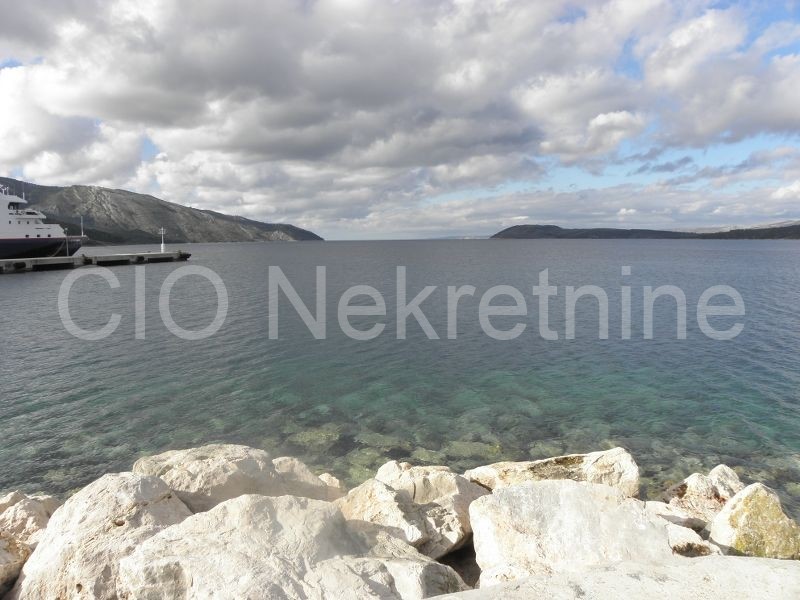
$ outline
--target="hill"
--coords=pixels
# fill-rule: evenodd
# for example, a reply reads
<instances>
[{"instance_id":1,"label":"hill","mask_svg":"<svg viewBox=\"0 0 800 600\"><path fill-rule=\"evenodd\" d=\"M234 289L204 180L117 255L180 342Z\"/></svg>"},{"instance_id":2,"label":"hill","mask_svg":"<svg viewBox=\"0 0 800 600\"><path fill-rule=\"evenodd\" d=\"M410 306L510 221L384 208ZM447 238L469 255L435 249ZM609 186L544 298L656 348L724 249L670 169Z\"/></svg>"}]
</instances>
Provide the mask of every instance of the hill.
<instances>
[{"instance_id":1,"label":"hill","mask_svg":"<svg viewBox=\"0 0 800 600\"><path fill-rule=\"evenodd\" d=\"M553 225L517 225L508 228L492 236L492 238L519 239L660 239L681 239L698 237L698 234L686 232L634 229L595 228L585 229L566 229Z\"/></svg>"},{"instance_id":2,"label":"hill","mask_svg":"<svg viewBox=\"0 0 800 600\"><path fill-rule=\"evenodd\" d=\"M58 223L68 228L72 235L80 231L80 218L83 217L85 232L91 243L110 244L127 244L154 243L160 241L159 231L161 227L166 228L168 240L173 243L196 242L280 241L322 240L312 232L287 224L271 224L211 211L191 208L162 200L153 196L122 190L80 185L64 187L34 185L26 182L24 186L27 203L49 216L47 221ZM13 179L0 177L0 183L19 193L23 188L23 182Z\"/></svg>"},{"instance_id":3,"label":"hill","mask_svg":"<svg viewBox=\"0 0 800 600\"><path fill-rule=\"evenodd\" d=\"M704 233L685 232L662 230L599 228L575 229L567 229L552 225L516 225L503 230L493 235L493 239L800 239L800 224L783 226L761 227Z\"/></svg>"}]
</instances>

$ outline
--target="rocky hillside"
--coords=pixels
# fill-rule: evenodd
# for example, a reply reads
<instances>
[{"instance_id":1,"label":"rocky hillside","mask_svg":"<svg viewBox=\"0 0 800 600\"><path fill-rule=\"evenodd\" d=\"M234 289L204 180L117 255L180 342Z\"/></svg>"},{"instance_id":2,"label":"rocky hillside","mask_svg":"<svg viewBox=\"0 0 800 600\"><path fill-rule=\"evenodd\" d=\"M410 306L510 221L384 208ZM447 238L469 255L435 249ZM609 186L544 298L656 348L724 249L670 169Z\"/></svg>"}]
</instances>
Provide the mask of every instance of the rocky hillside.
<instances>
[{"instance_id":1,"label":"rocky hillside","mask_svg":"<svg viewBox=\"0 0 800 600\"><path fill-rule=\"evenodd\" d=\"M50 222L57 222L67 227L72 235L79 232L80 216L84 218L85 234L95 243L116 244L154 243L160 240L158 232L161 227L165 227L169 242L299 241L323 239L313 233L288 224L270 224L211 211L194 209L146 195L125 191L92 186L75 186L65 187L43 186L25 183L24 187L26 198L30 205L47 214ZM0 177L0 183L18 191L24 189L21 181Z\"/></svg>"}]
</instances>

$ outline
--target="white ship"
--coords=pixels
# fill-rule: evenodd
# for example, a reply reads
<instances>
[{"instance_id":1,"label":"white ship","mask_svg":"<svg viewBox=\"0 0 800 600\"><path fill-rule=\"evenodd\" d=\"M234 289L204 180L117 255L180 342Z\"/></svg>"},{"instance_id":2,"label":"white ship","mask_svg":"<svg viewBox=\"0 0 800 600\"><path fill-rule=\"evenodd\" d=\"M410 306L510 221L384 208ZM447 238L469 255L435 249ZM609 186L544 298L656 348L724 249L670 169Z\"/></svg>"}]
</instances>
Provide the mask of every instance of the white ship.
<instances>
[{"instance_id":1,"label":"white ship","mask_svg":"<svg viewBox=\"0 0 800 600\"><path fill-rule=\"evenodd\" d=\"M81 248L83 236L69 236L59 224L45 224L46 217L43 213L28 207L25 199L12 194L8 187L0 186L0 260L5 259L51 257L73 255Z\"/></svg>"}]
</instances>

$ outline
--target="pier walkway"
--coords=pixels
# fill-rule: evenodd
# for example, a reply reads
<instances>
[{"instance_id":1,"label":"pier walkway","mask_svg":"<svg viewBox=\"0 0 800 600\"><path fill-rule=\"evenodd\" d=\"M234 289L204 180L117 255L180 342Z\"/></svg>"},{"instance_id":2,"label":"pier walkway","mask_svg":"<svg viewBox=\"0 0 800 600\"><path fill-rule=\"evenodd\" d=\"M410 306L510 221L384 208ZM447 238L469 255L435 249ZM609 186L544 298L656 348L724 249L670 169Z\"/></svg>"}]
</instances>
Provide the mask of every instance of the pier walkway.
<instances>
[{"instance_id":1,"label":"pier walkway","mask_svg":"<svg viewBox=\"0 0 800 600\"><path fill-rule=\"evenodd\" d=\"M191 254L180 251L172 252L148 252L128 254L114 254L94 256L87 256L83 255L43 258L25 258L0 260L0 274L53 270L72 269L87 266L141 265L155 263L186 261L190 258Z\"/></svg>"}]
</instances>

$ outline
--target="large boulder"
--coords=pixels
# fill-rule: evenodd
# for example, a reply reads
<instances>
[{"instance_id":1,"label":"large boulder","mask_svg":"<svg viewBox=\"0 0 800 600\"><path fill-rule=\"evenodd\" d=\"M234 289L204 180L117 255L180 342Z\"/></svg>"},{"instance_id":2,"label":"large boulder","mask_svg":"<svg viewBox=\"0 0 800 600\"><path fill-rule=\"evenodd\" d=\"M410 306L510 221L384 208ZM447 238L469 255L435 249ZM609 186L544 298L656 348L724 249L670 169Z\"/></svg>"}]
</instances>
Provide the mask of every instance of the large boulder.
<instances>
[{"instance_id":1,"label":"large boulder","mask_svg":"<svg viewBox=\"0 0 800 600\"><path fill-rule=\"evenodd\" d=\"M247 495L222 503L208 512L197 514L145 541L136 552L121 561L121 581L128 600L236 598L257 598L261 600L375 598L420 598L467 589L453 570L421 555L405 543L368 524L348 522L333 503L289 496L271 497Z\"/></svg>"},{"instance_id":2,"label":"large boulder","mask_svg":"<svg viewBox=\"0 0 800 600\"><path fill-rule=\"evenodd\" d=\"M145 540L168 526L178 523L190 515L190 511L159 478L130 473L108 474L78 492L54 513L35 550L24 566L19 579L9 596L10 600L38 600L46 598L101 598L112 600L118 597L117 580L119 561Z\"/></svg>"},{"instance_id":3,"label":"large boulder","mask_svg":"<svg viewBox=\"0 0 800 600\"><path fill-rule=\"evenodd\" d=\"M0 598L12 586L17 579L25 562L31 553L30 547L26 544L20 542L11 536L1 531L0 532Z\"/></svg>"},{"instance_id":4,"label":"large boulder","mask_svg":"<svg viewBox=\"0 0 800 600\"><path fill-rule=\"evenodd\" d=\"M226 444L213 444L196 448L170 451L137 460L132 469L136 473L160 477L175 491L180 499L194 512L209 510L221 502L246 494L258 494L270 496L293 495L327 500L341 495L341 491L328 485L309 471L301 462L290 458L280 458L273 460L267 452L245 446Z\"/></svg>"},{"instance_id":5,"label":"large boulder","mask_svg":"<svg viewBox=\"0 0 800 600\"><path fill-rule=\"evenodd\" d=\"M20 492L13 492L0 499L0 530L13 537L19 542L27 544L31 550L35 548L54 511L60 504L58 500L50 496L28 496Z\"/></svg>"},{"instance_id":6,"label":"large boulder","mask_svg":"<svg viewBox=\"0 0 800 600\"><path fill-rule=\"evenodd\" d=\"M574 454L533 461L515 462L501 462L469 470L463 475L468 479L490 490L494 490L531 481L548 480L571 480L605 484L620 489L625 496L636 497L639 491L639 469L631 455L624 448L618 448L585 454Z\"/></svg>"},{"instance_id":7,"label":"large boulder","mask_svg":"<svg viewBox=\"0 0 800 600\"><path fill-rule=\"evenodd\" d=\"M473 483L443 466L413 466L408 463L390 461L380 468L374 478L398 491L406 492L421 514L425 521L428 539L416 547L424 554L433 558L439 558L463 546L472 532L469 519L469 506L474 500L490 493L485 488Z\"/></svg>"},{"instance_id":8,"label":"large boulder","mask_svg":"<svg viewBox=\"0 0 800 600\"><path fill-rule=\"evenodd\" d=\"M759 482L746 487L732 498L715 518L709 527L709 539L726 553L769 558L792 559L800 559L800 526L783 512L780 500L774 491Z\"/></svg>"},{"instance_id":9,"label":"large boulder","mask_svg":"<svg viewBox=\"0 0 800 600\"><path fill-rule=\"evenodd\" d=\"M594 565L625 561L659 562L672 557L666 522L648 512L643 502L629 498L619 489L605 485L565 480L531 482L498 489L472 503L470 513L477 561L482 570L480 586L488 586L553 570L560 571L579 569Z\"/></svg>"},{"instance_id":10,"label":"large boulder","mask_svg":"<svg viewBox=\"0 0 800 600\"><path fill-rule=\"evenodd\" d=\"M412 500L408 492L394 489L375 479L370 479L352 490L344 497L334 502L348 520L366 522L381 526L393 535L413 546L418 547L428 542L430 538L426 522L418 507Z\"/></svg>"},{"instance_id":11,"label":"large boulder","mask_svg":"<svg viewBox=\"0 0 800 600\"><path fill-rule=\"evenodd\" d=\"M675 559L659 564L644 564L628 562L589 568L577 572L561 573L546 572L530 578L492 587L445 596L440 600L528 600L542 598L553 600L632 598L671 598L685 600L762 599L786 600L800 598L800 563L762 559L714 556L694 559Z\"/></svg>"},{"instance_id":12,"label":"large boulder","mask_svg":"<svg viewBox=\"0 0 800 600\"><path fill-rule=\"evenodd\" d=\"M660 501L647 501L645 504L648 511L652 514L658 516L671 523L697 531L701 531L706 527L707 523L704 519L700 519L677 507Z\"/></svg>"},{"instance_id":13,"label":"large boulder","mask_svg":"<svg viewBox=\"0 0 800 600\"><path fill-rule=\"evenodd\" d=\"M669 488L663 495L663 500L671 507L691 520L691 526L696 529L701 529L715 517L722 509L728 500L744 488L744 484L740 481L736 473L725 465L718 465L706 475L694 473L679 483Z\"/></svg>"},{"instance_id":14,"label":"large boulder","mask_svg":"<svg viewBox=\"0 0 800 600\"><path fill-rule=\"evenodd\" d=\"M346 491L339 480L327 473L319 476L315 474L301 461L292 457L279 457L272 461L281 481L282 495L290 495L330 501L335 500L345 495Z\"/></svg>"}]
</instances>

